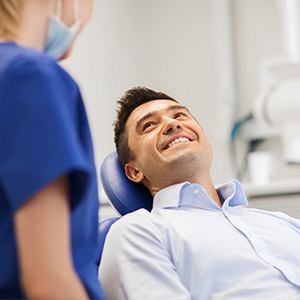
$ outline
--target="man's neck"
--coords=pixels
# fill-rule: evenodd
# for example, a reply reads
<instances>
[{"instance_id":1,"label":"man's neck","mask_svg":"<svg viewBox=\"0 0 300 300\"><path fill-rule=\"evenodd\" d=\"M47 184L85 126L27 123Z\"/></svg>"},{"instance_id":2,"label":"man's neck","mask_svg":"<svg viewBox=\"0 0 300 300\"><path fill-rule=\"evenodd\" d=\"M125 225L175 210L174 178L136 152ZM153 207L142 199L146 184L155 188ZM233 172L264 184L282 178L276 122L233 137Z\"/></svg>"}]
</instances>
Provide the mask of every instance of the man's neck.
<instances>
[{"instance_id":1,"label":"man's neck","mask_svg":"<svg viewBox=\"0 0 300 300\"><path fill-rule=\"evenodd\" d=\"M222 203L215 187L211 179L210 175L205 175L207 176L202 176L193 180L190 180L191 183L197 183L203 186L207 193L209 197L211 197L217 204L217 205L221 207L222 205Z\"/></svg>"},{"instance_id":2,"label":"man's neck","mask_svg":"<svg viewBox=\"0 0 300 300\"><path fill-rule=\"evenodd\" d=\"M209 197L211 197L217 204L217 205L221 207L222 205L222 203L215 187L210 177L211 176L201 176L201 178L189 179L174 182L164 185L166 186L154 187L156 186L148 187L152 196L154 197L155 194L162 189L172 185L175 184L182 183L180 182L188 181L192 183L196 183L202 185L203 187L206 191Z\"/></svg>"},{"instance_id":3,"label":"man's neck","mask_svg":"<svg viewBox=\"0 0 300 300\"><path fill-rule=\"evenodd\" d=\"M215 187L212 182L210 183L205 185L200 183L205 189L207 193L217 204L217 205L221 207L222 205L221 199L220 198Z\"/></svg>"}]
</instances>

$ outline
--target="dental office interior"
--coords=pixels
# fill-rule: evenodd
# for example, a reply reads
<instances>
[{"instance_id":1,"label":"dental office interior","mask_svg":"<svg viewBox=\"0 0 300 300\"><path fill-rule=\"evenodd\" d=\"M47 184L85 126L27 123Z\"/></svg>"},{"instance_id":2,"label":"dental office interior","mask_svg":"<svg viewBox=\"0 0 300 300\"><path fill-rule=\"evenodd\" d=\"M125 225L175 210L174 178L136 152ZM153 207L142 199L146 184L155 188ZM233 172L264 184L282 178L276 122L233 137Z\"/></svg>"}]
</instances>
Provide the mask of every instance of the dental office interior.
<instances>
[{"instance_id":1,"label":"dental office interior","mask_svg":"<svg viewBox=\"0 0 300 300\"><path fill-rule=\"evenodd\" d=\"M269 210L282 211L294 217L300 218L300 0L141 0L95 0L94 18L84 34L80 36L72 57L62 63L80 83L85 100L92 131L100 191L100 221L118 215L111 205L100 181L100 166L107 155L114 151L113 134L113 124L117 102L126 89L136 86L144 86L167 93L189 108L208 134L214 150L214 159L212 169L213 181L218 185L237 177L244 185L250 206Z\"/></svg>"}]
</instances>

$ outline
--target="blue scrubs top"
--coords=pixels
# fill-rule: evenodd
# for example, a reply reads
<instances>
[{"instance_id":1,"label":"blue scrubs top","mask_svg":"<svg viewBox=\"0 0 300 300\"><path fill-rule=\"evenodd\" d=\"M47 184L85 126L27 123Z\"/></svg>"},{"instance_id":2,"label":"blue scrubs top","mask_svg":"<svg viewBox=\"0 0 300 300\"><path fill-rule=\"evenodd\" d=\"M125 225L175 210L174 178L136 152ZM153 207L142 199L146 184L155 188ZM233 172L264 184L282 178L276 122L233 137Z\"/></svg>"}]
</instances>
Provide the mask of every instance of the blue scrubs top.
<instances>
[{"instance_id":1,"label":"blue scrubs top","mask_svg":"<svg viewBox=\"0 0 300 300\"><path fill-rule=\"evenodd\" d=\"M95 263L97 255L98 209L99 203L98 199L96 175L89 127L79 88L69 74L65 71L52 59L45 54L40 52L24 48L10 42L0 44L0 299L17 298L24 298L20 285L20 275L17 256L15 233L13 227L13 216L16 211L37 192L62 175L67 175L70 185L71 219L71 238L74 266L91 299L102 299L102 291L97 276L97 267Z\"/></svg>"}]
</instances>

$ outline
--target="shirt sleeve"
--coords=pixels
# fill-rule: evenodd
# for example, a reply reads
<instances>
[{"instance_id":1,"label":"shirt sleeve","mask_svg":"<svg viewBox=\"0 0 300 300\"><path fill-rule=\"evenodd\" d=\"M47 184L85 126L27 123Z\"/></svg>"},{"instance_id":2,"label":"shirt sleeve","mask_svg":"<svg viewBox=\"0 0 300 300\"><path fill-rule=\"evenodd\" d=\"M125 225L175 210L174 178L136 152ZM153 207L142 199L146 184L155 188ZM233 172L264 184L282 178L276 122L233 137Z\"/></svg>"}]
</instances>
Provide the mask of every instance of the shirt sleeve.
<instances>
[{"instance_id":1,"label":"shirt sleeve","mask_svg":"<svg viewBox=\"0 0 300 300\"><path fill-rule=\"evenodd\" d=\"M191 295L181 281L162 241L159 230L147 218L134 213L125 216L113 224L106 239L102 258L99 271L99 276L106 296L108 300L122 300L126 299L135 300L151 300L172 299L191 300Z\"/></svg>"},{"instance_id":2,"label":"shirt sleeve","mask_svg":"<svg viewBox=\"0 0 300 300\"><path fill-rule=\"evenodd\" d=\"M81 147L74 117L70 103L75 99L65 99L71 95L70 91L75 89L71 84L71 80L63 80L62 70L54 61L30 59L19 59L13 63L5 73L5 77L0 82L0 186L5 194L12 212L19 208L23 203L41 189L60 176L67 175L71 186L70 194L73 195L71 202L72 208L80 201L88 183L89 166Z\"/></svg>"}]
</instances>

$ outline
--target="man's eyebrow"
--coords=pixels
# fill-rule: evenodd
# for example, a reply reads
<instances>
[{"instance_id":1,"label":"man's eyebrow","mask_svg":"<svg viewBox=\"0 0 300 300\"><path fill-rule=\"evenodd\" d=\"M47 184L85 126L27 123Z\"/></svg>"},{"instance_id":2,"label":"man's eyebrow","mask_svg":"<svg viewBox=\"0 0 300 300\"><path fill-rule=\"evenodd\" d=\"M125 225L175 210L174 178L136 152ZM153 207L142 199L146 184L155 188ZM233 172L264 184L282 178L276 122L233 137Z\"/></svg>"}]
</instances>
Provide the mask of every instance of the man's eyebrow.
<instances>
[{"instance_id":1,"label":"man's eyebrow","mask_svg":"<svg viewBox=\"0 0 300 300\"><path fill-rule=\"evenodd\" d=\"M154 116L157 112L158 111L153 111L148 113L139 119L136 124L136 131L144 121ZM184 110L189 113L190 113L187 107L180 105L171 105L165 110L168 111L180 110Z\"/></svg>"},{"instance_id":2,"label":"man's eyebrow","mask_svg":"<svg viewBox=\"0 0 300 300\"><path fill-rule=\"evenodd\" d=\"M189 113L190 113L187 107L180 105L173 105L167 108L168 111L179 110L184 110Z\"/></svg>"}]
</instances>

